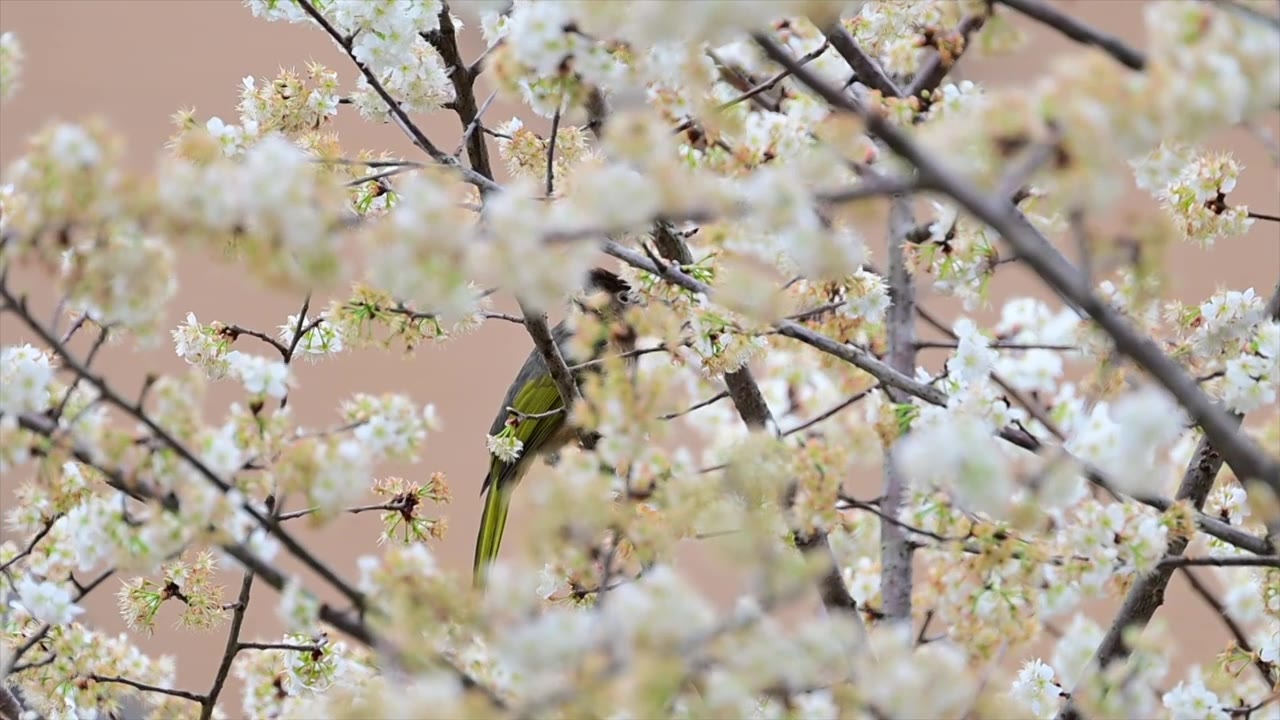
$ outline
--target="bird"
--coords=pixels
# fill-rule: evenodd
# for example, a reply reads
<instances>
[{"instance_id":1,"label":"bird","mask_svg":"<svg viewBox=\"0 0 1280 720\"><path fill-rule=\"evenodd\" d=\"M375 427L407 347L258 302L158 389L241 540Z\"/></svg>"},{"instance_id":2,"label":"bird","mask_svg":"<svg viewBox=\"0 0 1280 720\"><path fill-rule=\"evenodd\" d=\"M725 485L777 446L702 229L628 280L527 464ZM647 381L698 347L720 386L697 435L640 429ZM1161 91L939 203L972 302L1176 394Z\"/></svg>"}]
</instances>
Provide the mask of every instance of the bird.
<instances>
[{"instance_id":1,"label":"bird","mask_svg":"<svg viewBox=\"0 0 1280 720\"><path fill-rule=\"evenodd\" d=\"M534 458L554 454L577 436L577 430L567 423L563 400L539 350L533 348L503 398L489 431L489 436L497 436L510 424L515 437L524 444L520 456L509 462L491 453L487 472L481 487L484 503L475 547L473 582L478 589L484 587L488 571L498 554L514 490L533 465ZM606 295L602 302L576 302L581 311L596 314L609 329L605 337L595 343L589 359L570 357L570 347L574 329L567 318L551 329L551 336L570 367L601 359L608 351L626 356L635 348L636 331L621 320L628 307L644 303L628 282L613 272L594 267L588 274L586 288L588 298ZM586 372L600 372L604 363L596 363L574 371L574 378L580 387ZM625 360L634 364L633 355Z\"/></svg>"}]
</instances>

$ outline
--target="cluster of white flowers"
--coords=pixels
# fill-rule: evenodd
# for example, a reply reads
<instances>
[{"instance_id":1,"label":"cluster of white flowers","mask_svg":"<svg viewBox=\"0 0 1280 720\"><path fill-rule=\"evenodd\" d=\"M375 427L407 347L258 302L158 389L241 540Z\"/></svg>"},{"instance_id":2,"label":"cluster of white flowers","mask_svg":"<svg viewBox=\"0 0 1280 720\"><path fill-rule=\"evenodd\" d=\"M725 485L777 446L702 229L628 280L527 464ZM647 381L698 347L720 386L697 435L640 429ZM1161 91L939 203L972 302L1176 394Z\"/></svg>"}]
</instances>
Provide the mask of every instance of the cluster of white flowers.
<instances>
[{"instance_id":1,"label":"cluster of white flowers","mask_svg":"<svg viewBox=\"0 0 1280 720\"><path fill-rule=\"evenodd\" d=\"M217 327L201 325L194 313L188 313L184 323L171 332L175 347L176 354L190 364L202 369L211 380L224 377L230 368L229 351L230 340Z\"/></svg>"},{"instance_id":2,"label":"cluster of white flowers","mask_svg":"<svg viewBox=\"0 0 1280 720\"><path fill-rule=\"evenodd\" d=\"M198 162L183 158L172 159L161 166L158 191L160 206L174 228L199 237L202 233L218 239L234 238L240 251L261 260L251 266L264 277L297 283L330 281L340 274L341 262L338 257L344 191L335 179L326 175L306 152L281 135L273 133L262 137L238 158ZM185 153L200 157L198 136Z\"/></svg>"},{"instance_id":3,"label":"cluster of white flowers","mask_svg":"<svg viewBox=\"0 0 1280 720\"><path fill-rule=\"evenodd\" d=\"M1280 388L1280 324L1273 320L1260 325L1254 339L1254 352L1242 354L1227 361L1224 380L1223 399L1230 408L1242 414L1274 405Z\"/></svg>"},{"instance_id":4,"label":"cluster of white flowers","mask_svg":"<svg viewBox=\"0 0 1280 720\"><path fill-rule=\"evenodd\" d=\"M1025 704L1035 717L1047 720L1055 716L1059 708L1063 689L1055 680L1054 669L1036 658L1025 663L1020 670L1010 692L1019 700Z\"/></svg>"},{"instance_id":5,"label":"cluster of white flowers","mask_svg":"<svg viewBox=\"0 0 1280 720\"><path fill-rule=\"evenodd\" d=\"M408 112L427 112L438 109L453 99L453 87L443 61L434 46L426 40L426 35L439 30L443 3L438 0L319 0L312 3L350 41L352 57L377 77L384 89ZM293 0L244 0L254 15L272 21L311 22L308 12ZM351 99L366 119L385 122L389 116L389 108L362 73ZM330 116L336 111L337 97L333 90L335 83L327 80L305 97L295 95L286 97L300 103L321 118ZM259 97L257 89L246 84L246 93ZM461 22L451 17L455 29L461 30Z\"/></svg>"},{"instance_id":6,"label":"cluster of white flowers","mask_svg":"<svg viewBox=\"0 0 1280 720\"><path fill-rule=\"evenodd\" d=\"M231 157L242 154L247 146L258 134L260 129L256 121L245 121L242 125L228 124L219 117L215 116L206 121L205 129L216 142L224 156Z\"/></svg>"},{"instance_id":7,"label":"cluster of white flowers","mask_svg":"<svg viewBox=\"0 0 1280 720\"><path fill-rule=\"evenodd\" d=\"M13 609L23 611L41 622L55 625L71 623L76 617L85 611L74 603L71 589L63 584L47 581L40 581L28 576L23 578L15 585L19 600L10 604Z\"/></svg>"},{"instance_id":8,"label":"cluster of white flowers","mask_svg":"<svg viewBox=\"0 0 1280 720\"><path fill-rule=\"evenodd\" d=\"M976 417L958 416L939 420L933 424L910 433L894 447L894 455L900 469L921 491L933 485L951 492L959 505L997 517L1007 516L1014 488L1015 478L1012 466L999 443L991 434L989 426Z\"/></svg>"},{"instance_id":9,"label":"cluster of white flowers","mask_svg":"<svg viewBox=\"0 0 1280 720\"><path fill-rule=\"evenodd\" d=\"M249 394L260 398L264 396L280 399L285 397L292 382L288 367L283 361L233 350L227 357L229 373L241 382Z\"/></svg>"},{"instance_id":10,"label":"cluster of white flowers","mask_svg":"<svg viewBox=\"0 0 1280 720\"><path fill-rule=\"evenodd\" d=\"M1170 720L1229 720L1231 714L1215 693L1207 689L1201 681L1181 682L1175 687L1161 696L1162 703L1170 712Z\"/></svg>"},{"instance_id":11,"label":"cluster of white flowers","mask_svg":"<svg viewBox=\"0 0 1280 720\"><path fill-rule=\"evenodd\" d=\"M1185 342L1209 381L1208 385L1233 411L1245 413L1273 404L1280 386L1280 321L1266 317L1263 300L1251 287L1243 291L1230 290L1218 293L1196 307L1185 308L1174 302L1168 312L1186 333Z\"/></svg>"},{"instance_id":12,"label":"cluster of white flowers","mask_svg":"<svg viewBox=\"0 0 1280 720\"><path fill-rule=\"evenodd\" d=\"M1119 489L1127 493L1146 496L1167 495L1172 476L1158 471L1165 456L1185 430L1187 420L1177 403L1163 390L1149 386L1123 396L1113 404L1100 402L1077 424L1069 425L1071 437L1066 446L1075 456L1102 469Z\"/></svg>"},{"instance_id":13,"label":"cluster of white flowers","mask_svg":"<svg viewBox=\"0 0 1280 720\"><path fill-rule=\"evenodd\" d=\"M505 429L497 435L486 435L486 446L489 453L494 457L506 463L513 463L519 458L523 450L523 442L509 429Z\"/></svg>"},{"instance_id":14,"label":"cluster of white flowers","mask_svg":"<svg viewBox=\"0 0 1280 720\"><path fill-rule=\"evenodd\" d=\"M78 246L63 254L62 281L69 287L68 308L84 313L100 325L117 325L143 333L151 331L169 299L176 293L177 285L173 268L175 259L173 250L163 238L142 234L136 229L123 227L110 234L107 240Z\"/></svg>"},{"instance_id":15,"label":"cluster of white flowers","mask_svg":"<svg viewBox=\"0 0 1280 720\"><path fill-rule=\"evenodd\" d=\"M1148 155L1132 163L1139 187L1154 194L1175 220L1184 240L1211 247L1219 238L1243 235L1254 223L1246 206L1227 204L1226 197L1235 187L1242 167L1227 153L1200 154L1188 146L1163 144Z\"/></svg>"},{"instance_id":16,"label":"cluster of white flowers","mask_svg":"<svg viewBox=\"0 0 1280 720\"><path fill-rule=\"evenodd\" d=\"M19 414L31 412L41 412L48 408L50 403L50 384L53 379L55 367L53 361L47 353L28 344L17 346L5 346L0 349L0 412L7 414Z\"/></svg>"},{"instance_id":17,"label":"cluster of white flowers","mask_svg":"<svg viewBox=\"0 0 1280 720\"><path fill-rule=\"evenodd\" d=\"M282 71L274 81L258 80L251 76L244 77L241 84L241 98L238 107L243 129L230 126L231 133L252 137L274 131L294 133L317 129L336 115L340 101L338 76L336 72L316 63L309 63L308 78L312 83L311 87L292 71Z\"/></svg>"},{"instance_id":18,"label":"cluster of white flowers","mask_svg":"<svg viewBox=\"0 0 1280 720\"><path fill-rule=\"evenodd\" d=\"M379 0L372 2L357 0L336 0L328 10L337 27L343 34L354 38L351 49L353 57L378 78L388 93L408 112L427 112L436 110L453 99L453 86L440 54L423 36L440 28L441 1ZM362 74L351 99L364 117L371 120L386 121L390 109ZM460 23L449 17L456 29Z\"/></svg>"},{"instance_id":19,"label":"cluster of white flowers","mask_svg":"<svg viewBox=\"0 0 1280 720\"><path fill-rule=\"evenodd\" d=\"M846 284L846 294L845 303L841 307L840 312L852 318L872 323L882 323L890 304L887 283L883 277L861 269L851 275Z\"/></svg>"},{"instance_id":20,"label":"cluster of white flowers","mask_svg":"<svg viewBox=\"0 0 1280 720\"><path fill-rule=\"evenodd\" d=\"M1199 355L1210 358L1239 352L1255 327L1263 319L1264 301L1250 288L1243 291L1226 291L1216 294L1199 306L1198 313L1191 321L1194 330L1190 338L1191 347Z\"/></svg>"},{"instance_id":21,"label":"cluster of white flowers","mask_svg":"<svg viewBox=\"0 0 1280 720\"><path fill-rule=\"evenodd\" d=\"M372 459L370 451L356 440L343 440L335 442L315 444L311 459L319 471L307 480L306 489L309 500L319 508L322 515L336 513L358 501L370 486Z\"/></svg>"},{"instance_id":22,"label":"cluster of white flowers","mask_svg":"<svg viewBox=\"0 0 1280 720\"><path fill-rule=\"evenodd\" d=\"M440 431L441 425L434 406L429 404L420 409L407 396L395 394L377 396L359 394L342 404L343 421L356 426L353 432L355 439L372 452L395 458L410 458L426 438L428 431Z\"/></svg>"},{"instance_id":23,"label":"cluster of white flowers","mask_svg":"<svg viewBox=\"0 0 1280 720\"><path fill-rule=\"evenodd\" d=\"M285 323L279 327L277 338L285 347L294 346L296 340L295 354L310 361L315 361L342 352L345 346L341 328L333 323L326 323L324 317L313 318L290 315Z\"/></svg>"},{"instance_id":24,"label":"cluster of white flowers","mask_svg":"<svg viewBox=\"0 0 1280 720\"><path fill-rule=\"evenodd\" d=\"M15 35L11 32L2 32L0 36L0 100L8 100L17 90L23 57L22 48Z\"/></svg>"}]
</instances>

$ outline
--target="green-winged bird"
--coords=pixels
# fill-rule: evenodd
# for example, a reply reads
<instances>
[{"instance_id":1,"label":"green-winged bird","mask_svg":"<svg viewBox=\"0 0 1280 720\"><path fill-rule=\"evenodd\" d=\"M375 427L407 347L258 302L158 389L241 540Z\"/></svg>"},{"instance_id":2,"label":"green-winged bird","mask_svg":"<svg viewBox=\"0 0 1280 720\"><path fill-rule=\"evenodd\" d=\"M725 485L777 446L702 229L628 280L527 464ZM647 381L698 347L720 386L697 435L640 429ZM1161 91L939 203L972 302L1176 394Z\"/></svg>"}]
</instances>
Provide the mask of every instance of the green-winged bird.
<instances>
[{"instance_id":1,"label":"green-winged bird","mask_svg":"<svg viewBox=\"0 0 1280 720\"><path fill-rule=\"evenodd\" d=\"M473 573L476 586L483 587L490 567L498 555L513 492L538 457L555 453L577 436L577 430L566 419L563 401L539 350L533 348L499 406L488 434L496 436L510 423L515 437L524 445L520 454L512 463L490 454L488 470L481 489L485 499L476 543ZM578 303L580 310L598 315L606 329L605 336L595 343L590 358L574 357L570 348L573 330L566 319L551 329L552 337L570 367L591 362L611 353L624 354L634 350L636 337L634 330L621 321L626 308L641 301L628 283L617 275L600 267L590 270L586 287L588 302ZM596 363L574 372L576 382L581 386L584 372L601 371L604 363Z\"/></svg>"}]
</instances>

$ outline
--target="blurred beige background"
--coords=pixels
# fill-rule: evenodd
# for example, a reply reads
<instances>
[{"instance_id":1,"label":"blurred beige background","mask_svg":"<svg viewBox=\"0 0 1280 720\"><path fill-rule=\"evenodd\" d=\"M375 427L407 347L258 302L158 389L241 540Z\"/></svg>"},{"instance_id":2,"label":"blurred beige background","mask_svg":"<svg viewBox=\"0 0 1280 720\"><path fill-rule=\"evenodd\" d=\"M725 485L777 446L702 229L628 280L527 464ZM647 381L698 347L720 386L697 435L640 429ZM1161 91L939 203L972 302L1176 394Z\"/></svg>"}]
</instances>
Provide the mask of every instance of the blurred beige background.
<instances>
[{"instance_id":1,"label":"blurred beige background","mask_svg":"<svg viewBox=\"0 0 1280 720\"><path fill-rule=\"evenodd\" d=\"M302 69L312 59L337 69L346 87L353 86L357 71L317 28L259 21L237 0L0 0L0 31L16 31L25 53L19 93L0 108L0 163L7 165L21 153L27 136L54 119L77 121L99 113L127 138L129 165L142 171L154 162L171 130L169 115L194 104L201 119L216 115L235 123L239 81L246 75L273 77L281 66ZM290 402L302 423L318 428L336 422L338 401L354 392L402 392L436 405L447 427L430 437L418 465L383 468L382 473L421 477L438 470L447 473L456 496L448 508L449 534L436 548L446 568L468 574L479 508L478 487L486 462L483 436L510 378L531 346L519 327L495 321L473 335L439 347L423 346L413 358L374 352L349 353L315 365L300 363L294 368L300 385ZM179 264L180 293L167 312L170 329L192 310L203 322L218 320L271 331L299 308L301 299L241 279L242 272L208 255L187 254ZM1173 286L1178 297L1198 301L1218 288L1253 288L1267 294L1280 276L1280 225L1259 222L1247 237L1226 240L1210 253L1184 246L1175 249ZM177 615L171 608L161 613L157 637L138 641L147 653L174 653L179 659L178 687L204 692L224 641L225 627L208 635L167 628ZM1035 25L1026 49L1015 56L990 59L966 57L958 71L962 77L997 83L1017 82L1042 70L1050 57L1075 46ZM1230 201L1280 213L1280 177L1262 145L1242 131L1231 131L1216 140L1242 158L1248 168ZM1209 661L1222 636L1218 625L1177 579L1177 599L1159 615L1179 631L1182 653L1178 661ZM354 578L356 557L376 552L378 518L362 514L319 532L300 533L343 573ZM183 371L185 366L167 343L142 353L124 345L108 346L98 365L125 392L138 388L146 371ZM1141 2L1124 0L1059 2L1080 17L1141 45ZM344 105L336 125L346 149L383 149L413 158L415 152L394 126L372 126ZM272 613L275 592L258 583L244 636L264 639L278 632ZM91 620L110 632L124 629L111 597L120 581L113 579L88 602ZM19 267L12 280L15 287L27 289L46 318L54 303L41 274ZM419 119L426 133L442 148L454 148L460 129L453 114ZM1002 269L995 298L1034 291L1022 268ZM464 58L474 59L482 49L474 15L464 7ZM230 384L213 384L206 407L215 419L235 396ZM0 341L10 345L28 339L11 318L0 316ZM519 110L499 101L486 114L487 124L495 125ZM503 552L515 549L524 519L516 508ZM25 475L13 472L3 478L2 504ZM701 575L713 583L718 573L711 563L694 561ZM870 491L880 480L870 475L851 482ZM228 601L238 586L238 577L226 575ZM934 298L930 306L948 316L943 300ZM225 705L236 716L238 697ZM481 78L481 100L490 88ZM255 352L252 339L239 342ZM74 344L82 352L87 337ZM1276 133L1276 118L1266 124Z\"/></svg>"}]
</instances>

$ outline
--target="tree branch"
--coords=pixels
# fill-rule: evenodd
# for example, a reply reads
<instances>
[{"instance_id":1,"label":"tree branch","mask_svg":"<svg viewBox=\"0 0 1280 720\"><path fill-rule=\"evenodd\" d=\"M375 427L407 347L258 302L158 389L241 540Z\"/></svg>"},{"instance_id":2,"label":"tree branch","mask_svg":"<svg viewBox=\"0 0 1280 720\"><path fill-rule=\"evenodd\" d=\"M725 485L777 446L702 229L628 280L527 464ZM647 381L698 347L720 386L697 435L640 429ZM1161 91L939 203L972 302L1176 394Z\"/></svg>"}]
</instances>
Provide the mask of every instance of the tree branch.
<instances>
[{"instance_id":1,"label":"tree branch","mask_svg":"<svg viewBox=\"0 0 1280 720\"><path fill-rule=\"evenodd\" d=\"M1094 28L1059 10L1039 0L994 0L1056 30L1065 36L1077 42L1098 47L1106 52L1119 62L1133 70L1142 71L1145 67L1146 59L1141 52L1130 47L1118 37Z\"/></svg>"},{"instance_id":2,"label":"tree branch","mask_svg":"<svg viewBox=\"0 0 1280 720\"><path fill-rule=\"evenodd\" d=\"M142 691L167 695L180 698L199 703L204 703L205 697L199 694L187 691L166 688L150 685L122 677L105 676L93 674L89 676L89 679L96 682L121 684L129 686Z\"/></svg>"},{"instance_id":3,"label":"tree branch","mask_svg":"<svg viewBox=\"0 0 1280 720\"><path fill-rule=\"evenodd\" d=\"M831 44L855 72L856 78L869 87L879 91L887 97L899 98L903 96L902 92L888 75L883 70L877 61L865 52L843 25L842 21L838 19L825 29L824 33Z\"/></svg>"},{"instance_id":4,"label":"tree branch","mask_svg":"<svg viewBox=\"0 0 1280 720\"><path fill-rule=\"evenodd\" d=\"M567 417L572 411L573 406L580 396L573 376L567 365L559 347L556 343L548 326L546 313L536 312L526 305L522 299L518 299L527 331L541 355L562 399Z\"/></svg>"},{"instance_id":5,"label":"tree branch","mask_svg":"<svg viewBox=\"0 0 1280 720\"><path fill-rule=\"evenodd\" d=\"M1250 556L1209 556L1199 557L1171 556L1163 558L1160 562L1160 566L1178 568L1196 566L1227 567L1275 567L1280 568L1280 556Z\"/></svg>"},{"instance_id":6,"label":"tree branch","mask_svg":"<svg viewBox=\"0 0 1280 720\"><path fill-rule=\"evenodd\" d=\"M200 720L211 720L219 697L224 687L234 660L240 648L239 639L244 619L248 608L255 573L249 570L244 573L240 590L234 610L222 656L211 689L201 702Z\"/></svg>"},{"instance_id":7,"label":"tree branch","mask_svg":"<svg viewBox=\"0 0 1280 720\"><path fill-rule=\"evenodd\" d=\"M913 81L906 91L906 97L917 97L926 92L931 92L937 88L954 66L960 55L952 58L945 58L941 52L935 52L918 71ZM956 30L962 36L964 43L960 50L961 55L967 49L971 35L984 25L987 15L971 15L962 19Z\"/></svg>"},{"instance_id":8,"label":"tree branch","mask_svg":"<svg viewBox=\"0 0 1280 720\"><path fill-rule=\"evenodd\" d=\"M473 71L462 59L448 1L443 1L438 17L439 31L435 34L438 41L434 43L446 68L451 68L449 75L455 91L453 106L464 128L463 140L472 169L491 182L493 175L484 134L474 131L483 110L477 108L474 86L479 68ZM487 108L494 95L483 105ZM481 188L487 190L496 189L496 183L494 188Z\"/></svg>"},{"instance_id":9,"label":"tree branch","mask_svg":"<svg viewBox=\"0 0 1280 720\"><path fill-rule=\"evenodd\" d=\"M910 200L902 195L891 198L888 242L889 254L889 288L890 306L887 313L889 366L905 376L914 375L916 367L915 328L915 292L905 252L906 235L914 226ZM912 566L912 546L903 529L892 523L880 523L883 611L888 619L909 622L911 618ZM882 509L888 515L896 518L907 495L907 484L893 458L893 448L890 444L885 450L883 470L884 482ZM887 391L892 402L903 403L909 398L898 389L890 387Z\"/></svg>"},{"instance_id":10,"label":"tree branch","mask_svg":"<svg viewBox=\"0 0 1280 720\"><path fill-rule=\"evenodd\" d=\"M375 73L357 59L353 53L351 40L342 36L315 6L308 0L294 0L333 40L348 56L360 71L368 83L385 103L401 128L419 148L425 152L436 162L459 172L466 181L486 193L500 188L497 184L474 169L469 169L461 166L457 159L445 153L435 146L387 91Z\"/></svg>"}]
</instances>

